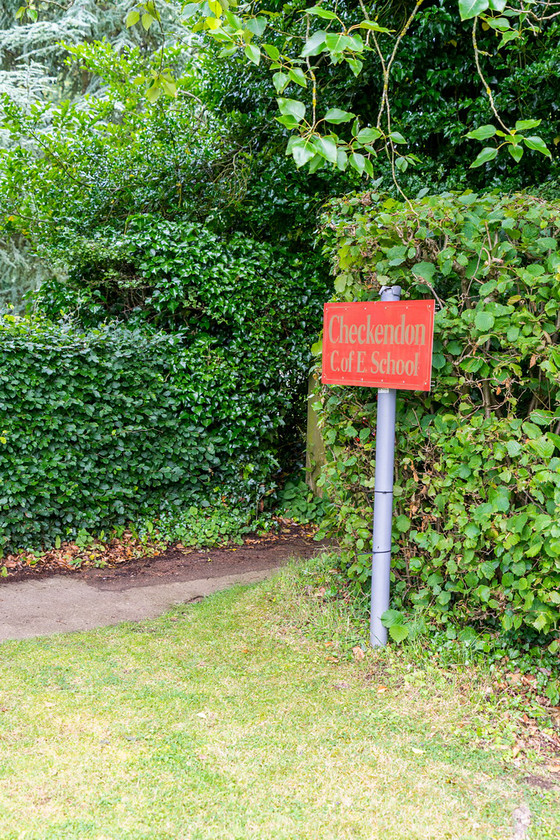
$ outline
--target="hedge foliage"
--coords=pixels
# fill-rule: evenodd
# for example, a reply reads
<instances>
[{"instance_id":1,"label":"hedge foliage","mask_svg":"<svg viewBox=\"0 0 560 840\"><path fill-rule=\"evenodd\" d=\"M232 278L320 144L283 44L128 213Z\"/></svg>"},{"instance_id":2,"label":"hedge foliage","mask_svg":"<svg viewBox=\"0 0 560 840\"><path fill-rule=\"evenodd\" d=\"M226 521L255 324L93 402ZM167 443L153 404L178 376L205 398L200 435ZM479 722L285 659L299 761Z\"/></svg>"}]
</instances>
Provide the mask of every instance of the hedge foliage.
<instances>
[{"instance_id":1,"label":"hedge foliage","mask_svg":"<svg viewBox=\"0 0 560 840\"><path fill-rule=\"evenodd\" d=\"M84 529L95 531L169 510L204 505L216 498L255 509L259 499L274 486L287 425L304 412L310 341L319 324L323 281L299 260L239 236L227 242L195 226L143 217L134 221L120 243L82 242L74 277L66 284L54 281L43 288L36 303L52 314L72 316L54 323L43 316L25 319L9 316L0 321L0 430L4 443L0 442L0 540L10 547L48 544Z\"/></svg>"},{"instance_id":2,"label":"hedge foliage","mask_svg":"<svg viewBox=\"0 0 560 840\"><path fill-rule=\"evenodd\" d=\"M512 637L534 635L556 650L560 611L560 208L523 194L510 197L444 194L401 203L372 192L334 202L324 219L325 248L333 260L338 300L376 300L381 285L401 285L404 298L435 298L437 303L434 351L433 388L430 394L399 392L398 402L394 537L394 603L400 610L425 612L445 624L461 623L493 628ZM346 547L350 576L366 581L371 561L371 513L374 468L375 390L323 387L318 406L329 459L323 479L334 504L330 527Z\"/></svg>"}]
</instances>

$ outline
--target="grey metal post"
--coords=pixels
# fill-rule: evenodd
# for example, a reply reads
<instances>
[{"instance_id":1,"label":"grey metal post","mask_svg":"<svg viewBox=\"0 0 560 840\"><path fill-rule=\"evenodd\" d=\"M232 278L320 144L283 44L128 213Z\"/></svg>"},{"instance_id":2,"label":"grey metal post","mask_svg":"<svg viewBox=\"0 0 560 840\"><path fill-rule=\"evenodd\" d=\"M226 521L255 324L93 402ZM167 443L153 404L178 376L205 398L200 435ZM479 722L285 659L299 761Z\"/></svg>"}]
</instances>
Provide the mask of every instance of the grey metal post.
<instances>
[{"instance_id":1,"label":"grey metal post","mask_svg":"<svg viewBox=\"0 0 560 840\"><path fill-rule=\"evenodd\" d=\"M372 578L370 624L370 642L373 647L384 646L387 641L387 630L381 622L381 616L389 608L390 598L390 576L394 465L396 390L379 388L378 392L377 411L376 450L373 537ZM397 286L381 288L381 301L400 301L401 288Z\"/></svg>"}]
</instances>

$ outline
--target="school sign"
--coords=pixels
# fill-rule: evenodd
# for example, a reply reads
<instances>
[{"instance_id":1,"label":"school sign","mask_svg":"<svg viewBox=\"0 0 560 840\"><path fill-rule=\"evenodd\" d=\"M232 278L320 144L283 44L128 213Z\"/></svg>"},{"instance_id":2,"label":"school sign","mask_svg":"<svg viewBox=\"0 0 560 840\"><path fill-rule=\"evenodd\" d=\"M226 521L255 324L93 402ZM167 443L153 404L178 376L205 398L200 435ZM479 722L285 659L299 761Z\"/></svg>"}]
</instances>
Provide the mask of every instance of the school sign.
<instances>
[{"instance_id":1,"label":"school sign","mask_svg":"<svg viewBox=\"0 0 560 840\"><path fill-rule=\"evenodd\" d=\"M322 361L322 382L328 384L378 387L372 559L372 583L370 625L370 641L373 646L385 645L387 639L387 631L381 618L390 605L391 526L393 499L396 389L430 391L435 304L433 300L400 301L401 287L382 287L380 301L360 303L326 303L324 310Z\"/></svg>"},{"instance_id":2,"label":"school sign","mask_svg":"<svg viewBox=\"0 0 560 840\"><path fill-rule=\"evenodd\" d=\"M379 301L363 303L326 303L324 310L324 324L322 382L329 384L339 384L411 390L430 390L434 315L434 300L390 301Z\"/></svg>"}]
</instances>

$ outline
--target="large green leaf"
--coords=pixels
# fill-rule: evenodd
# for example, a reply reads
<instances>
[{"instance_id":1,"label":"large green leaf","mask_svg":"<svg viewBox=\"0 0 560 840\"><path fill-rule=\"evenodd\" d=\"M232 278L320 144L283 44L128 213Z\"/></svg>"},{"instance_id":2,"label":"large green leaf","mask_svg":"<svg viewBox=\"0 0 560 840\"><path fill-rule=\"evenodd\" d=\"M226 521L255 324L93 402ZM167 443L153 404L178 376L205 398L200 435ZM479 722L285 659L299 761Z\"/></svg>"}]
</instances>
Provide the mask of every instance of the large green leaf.
<instances>
[{"instance_id":1,"label":"large green leaf","mask_svg":"<svg viewBox=\"0 0 560 840\"><path fill-rule=\"evenodd\" d=\"M536 439L529 441L529 445L539 456L541 458L546 461L550 459L554 453L555 445L553 441L546 436L543 435Z\"/></svg>"},{"instance_id":2,"label":"large green leaf","mask_svg":"<svg viewBox=\"0 0 560 840\"><path fill-rule=\"evenodd\" d=\"M394 624L389 627L388 632L390 636L395 642L400 643L404 641L409 635L409 628L403 625L398 624Z\"/></svg>"},{"instance_id":3,"label":"large green leaf","mask_svg":"<svg viewBox=\"0 0 560 840\"><path fill-rule=\"evenodd\" d=\"M316 16L324 19L337 20L337 15L331 11L320 6L313 6L305 9L305 14Z\"/></svg>"},{"instance_id":4,"label":"large green leaf","mask_svg":"<svg viewBox=\"0 0 560 840\"><path fill-rule=\"evenodd\" d=\"M436 267L432 262L423 261L411 267L414 275L431 283L435 275Z\"/></svg>"},{"instance_id":5,"label":"large green leaf","mask_svg":"<svg viewBox=\"0 0 560 840\"><path fill-rule=\"evenodd\" d=\"M350 121L355 118L355 114L342 110L338 108L331 108L326 112L324 119L328 122L335 124L338 124Z\"/></svg>"},{"instance_id":6,"label":"large green leaf","mask_svg":"<svg viewBox=\"0 0 560 840\"><path fill-rule=\"evenodd\" d=\"M305 104L298 100L283 98L278 96L277 101L280 112L284 115L293 117L297 122L301 122L305 116L306 108Z\"/></svg>"},{"instance_id":7,"label":"large green leaf","mask_svg":"<svg viewBox=\"0 0 560 840\"><path fill-rule=\"evenodd\" d=\"M301 168L315 156L316 152L314 145L311 141L301 138L297 138L292 144L290 150L296 164L297 168Z\"/></svg>"},{"instance_id":8,"label":"large green leaf","mask_svg":"<svg viewBox=\"0 0 560 840\"><path fill-rule=\"evenodd\" d=\"M489 0L459 0L459 9L461 20L467 20L476 17L489 8Z\"/></svg>"},{"instance_id":9,"label":"large green leaf","mask_svg":"<svg viewBox=\"0 0 560 840\"><path fill-rule=\"evenodd\" d=\"M494 326L495 322L495 318L491 313L482 311L476 314L474 323L477 329L484 333L490 331Z\"/></svg>"},{"instance_id":10,"label":"large green leaf","mask_svg":"<svg viewBox=\"0 0 560 840\"><path fill-rule=\"evenodd\" d=\"M338 151L336 142L331 137L317 137L315 145L318 153L324 157L328 161L336 164L338 159Z\"/></svg>"},{"instance_id":11,"label":"large green leaf","mask_svg":"<svg viewBox=\"0 0 560 840\"><path fill-rule=\"evenodd\" d=\"M552 157L550 152L545 143L540 137L536 136L532 136L528 137L524 137L523 141L528 148L535 150L546 156L550 158Z\"/></svg>"},{"instance_id":12,"label":"large green leaf","mask_svg":"<svg viewBox=\"0 0 560 840\"><path fill-rule=\"evenodd\" d=\"M253 44L247 44L244 51L246 56L253 64L258 65L260 64L261 54L260 48Z\"/></svg>"},{"instance_id":13,"label":"large green leaf","mask_svg":"<svg viewBox=\"0 0 560 840\"><path fill-rule=\"evenodd\" d=\"M497 130L495 126L488 124L480 127L469 132L466 136L469 139L484 140L489 138L495 136Z\"/></svg>"},{"instance_id":14,"label":"large green leaf","mask_svg":"<svg viewBox=\"0 0 560 840\"><path fill-rule=\"evenodd\" d=\"M303 57L308 57L317 55L323 51L326 47L325 40L328 33L322 30L318 30L306 41L300 54Z\"/></svg>"},{"instance_id":15,"label":"large green leaf","mask_svg":"<svg viewBox=\"0 0 560 840\"><path fill-rule=\"evenodd\" d=\"M370 144L376 141L381 136L381 132L377 129L372 127L366 127L358 132L356 139L357 139L359 143L366 144Z\"/></svg>"},{"instance_id":16,"label":"large green leaf","mask_svg":"<svg viewBox=\"0 0 560 840\"><path fill-rule=\"evenodd\" d=\"M498 149L493 147L485 147L478 155L475 160L471 163L470 168L476 168L496 158L498 153Z\"/></svg>"},{"instance_id":17,"label":"large green leaf","mask_svg":"<svg viewBox=\"0 0 560 840\"><path fill-rule=\"evenodd\" d=\"M515 126L515 131L523 131L538 127L542 121L541 119L529 119L527 120L520 120L516 121Z\"/></svg>"}]
</instances>

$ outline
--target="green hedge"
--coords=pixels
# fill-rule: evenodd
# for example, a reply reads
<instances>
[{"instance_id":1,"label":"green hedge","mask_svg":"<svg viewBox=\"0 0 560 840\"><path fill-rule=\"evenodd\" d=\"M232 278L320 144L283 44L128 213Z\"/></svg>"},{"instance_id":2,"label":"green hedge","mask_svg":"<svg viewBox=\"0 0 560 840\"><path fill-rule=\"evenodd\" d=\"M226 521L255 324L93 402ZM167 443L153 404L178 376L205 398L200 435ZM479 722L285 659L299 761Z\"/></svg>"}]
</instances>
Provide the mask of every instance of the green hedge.
<instances>
[{"instance_id":1,"label":"green hedge","mask_svg":"<svg viewBox=\"0 0 560 840\"><path fill-rule=\"evenodd\" d=\"M255 510L260 499L274 487L279 467L291 458L290 447L305 416L311 342L319 325L328 282L317 256L291 253L238 234L226 237L191 222L145 214L129 218L125 232L107 228L67 244L68 279L47 281L29 301L30 310L41 313L26 320L5 318L0 324L0 431L7 442L0 445L0 539L11 546L48 544L84 528L94 531L187 505L199 507L217 500Z\"/></svg>"},{"instance_id":2,"label":"green hedge","mask_svg":"<svg viewBox=\"0 0 560 840\"><path fill-rule=\"evenodd\" d=\"M207 503L216 492L230 500L252 505L270 485L276 468L277 434L285 413L281 406L282 388L264 394L253 380L270 376L267 359L259 366L256 358L245 372L238 357L210 340L198 340L186 349L178 337L162 334L149 335L112 325L85 333L73 328L6 317L0 321L0 548L44 545L75 534L80 528L95 531L192 503Z\"/></svg>"},{"instance_id":3,"label":"green hedge","mask_svg":"<svg viewBox=\"0 0 560 840\"><path fill-rule=\"evenodd\" d=\"M450 627L457 622L499 631L510 637L536 638L557 650L560 604L560 208L526 195L508 197L465 195L426 196L405 204L370 192L332 204L325 223L326 249L333 261L339 300L376 300L380 285L402 285L404 298L437 298L433 377L436 383L431 394L398 393L393 605L404 611L419 611ZM374 390L324 387L320 394L321 421L329 459L323 478L334 506L329 525L346 549L350 576L365 581L369 575L376 408Z\"/></svg>"}]
</instances>

